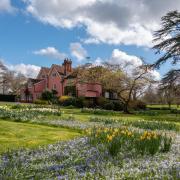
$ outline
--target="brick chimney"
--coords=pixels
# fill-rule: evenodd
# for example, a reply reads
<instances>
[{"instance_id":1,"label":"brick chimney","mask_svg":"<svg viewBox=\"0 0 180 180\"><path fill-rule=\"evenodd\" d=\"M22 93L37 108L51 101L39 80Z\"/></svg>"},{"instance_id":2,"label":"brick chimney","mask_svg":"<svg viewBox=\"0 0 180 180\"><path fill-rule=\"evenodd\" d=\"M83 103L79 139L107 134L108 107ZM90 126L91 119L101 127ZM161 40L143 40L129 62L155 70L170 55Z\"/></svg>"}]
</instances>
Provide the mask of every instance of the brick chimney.
<instances>
[{"instance_id":1,"label":"brick chimney","mask_svg":"<svg viewBox=\"0 0 180 180\"><path fill-rule=\"evenodd\" d=\"M72 72L72 63L71 59L65 59L63 64L62 64L64 68L64 73L65 75L71 72Z\"/></svg>"}]
</instances>

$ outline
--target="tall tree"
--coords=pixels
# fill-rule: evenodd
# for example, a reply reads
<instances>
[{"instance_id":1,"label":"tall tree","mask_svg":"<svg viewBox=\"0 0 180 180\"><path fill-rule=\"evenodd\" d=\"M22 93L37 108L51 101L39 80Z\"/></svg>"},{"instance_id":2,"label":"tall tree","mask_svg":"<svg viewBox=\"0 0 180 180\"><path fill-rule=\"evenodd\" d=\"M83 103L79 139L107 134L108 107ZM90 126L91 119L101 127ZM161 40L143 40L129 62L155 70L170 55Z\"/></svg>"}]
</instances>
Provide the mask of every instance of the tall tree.
<instances>
[{"instance_id":1,"label":"tall tree","mask_svg":"<svg viewBox=\"0 0 180 180\"><path fill-rule=\"evenodd\" d=\"M161 64L167 62L165 61L170 61L174 64L177 64L180 60L180 12L176 11L171 11L161 18L162 24L162 25L161 29L155 32L154 37L154 42L157 44L152 48L155 49L157 54L160 53L164 54L158 59L154 65L156 66L154 67L159 67Z\"/></svg>"},{"instance_id":2,"label":"tall tree","mask_svg":"<svg viewBox=\"0 0 180 180\"><path fill-rule=\"evenodd\" d=\"M143 94L145 89L151 80L151 76L149 76L149 72L150 70L148 66L144 65L137 67L136 68L132 70L132 74L129 76L124 76L124 78L121 78L119 82L121 84L121 88L118 89L118 94L122 102L124 102L124 111L125 113L129 113L129 105L132 100L136 100L138 95L139 95ZM122 85L123 83L123 87Z\"/></svg>"},{"instance_id":3,"label":"tall tree","mask_svg":"<svg viewBox=\"0 0 180 180\"><path fill-rule=\"evenodd\" d=\"M158 54L162 53L163 55L155 62L154 67L158 68L164 63L169 60L172 64L177 65L180 60L180 12L176 11L171 11L161 18L162 24L162 25L161 29L155 32L154 37L154 42L157 44L152 48L156 50L156 54ZM174 95L178 97L175 98L178 106L180 97L179 89L180 85L176 83L180 81L180 70L177 66L176 68L169 71L164 77L161 82L163 87L162 88L163 92L164 90L166 100L170 107L174 97Z\"/></svg>"},{"instance_id":4,"label":"tall tree","mask_svg":"<svg viewBox=\"0 0 180 180\"><path fill-rule=\"evenodd\" d=\"M180 71L176 70L172 70L170 71L165 75L161 81L161 88L165 93L166 97L164 98L166 99L168 104L169 104L169 108L170 107L172 102L175 102L177 105L178 106L180 102L179 103L180 99Z\"/></svg>"}]
</instances>

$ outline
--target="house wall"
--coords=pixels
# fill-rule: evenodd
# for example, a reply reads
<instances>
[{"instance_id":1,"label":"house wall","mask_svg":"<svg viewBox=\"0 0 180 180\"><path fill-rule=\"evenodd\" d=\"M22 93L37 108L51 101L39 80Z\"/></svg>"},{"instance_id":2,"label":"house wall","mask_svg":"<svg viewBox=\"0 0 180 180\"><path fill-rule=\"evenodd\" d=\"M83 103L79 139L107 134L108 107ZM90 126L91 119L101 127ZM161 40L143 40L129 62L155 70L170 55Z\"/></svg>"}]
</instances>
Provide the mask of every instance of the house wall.
<instances>
[{"instance_id":1,"label":"house wall","mask_svg":"<svg viewBox=\"0 0 180 180\"><path fill-rule=\"evenodd\" d=\"M93 84L89 83L78 83L76 84L77 94L78 96L91 97L100 97L102 94L102 86L100 84L92 83Z\"/></svg>"},{"instance_id":2,"label":"house wall","mask_svg":"<svg viewBox=\"0 0 180 180\"><path fill-rule=\"evenodd\" d=\"M59 74L56 70L57 69L53 68L49 75L48 83L49 81L48 85L48 89L51 90L53 89L57 91L58 92L57 96L61 96L63 95L62 88L62 84L61 82L62 80ZM56 74L56 76L53 76L53 74Z\"/></svg>"},{"instance_id":3,"label":"house wall","mask_svg":"<svg viewBox=\"0 0 180 180\"><path fill-rule=\"evenodd\" d=\"M42 92L46 89L46 83L47 83L46 79L45 79L41 81L35 84L34 83L33 89L33 93L32 91L33 96L33 100L35 100L41 97Z\"/></svg>"}]
</instances>

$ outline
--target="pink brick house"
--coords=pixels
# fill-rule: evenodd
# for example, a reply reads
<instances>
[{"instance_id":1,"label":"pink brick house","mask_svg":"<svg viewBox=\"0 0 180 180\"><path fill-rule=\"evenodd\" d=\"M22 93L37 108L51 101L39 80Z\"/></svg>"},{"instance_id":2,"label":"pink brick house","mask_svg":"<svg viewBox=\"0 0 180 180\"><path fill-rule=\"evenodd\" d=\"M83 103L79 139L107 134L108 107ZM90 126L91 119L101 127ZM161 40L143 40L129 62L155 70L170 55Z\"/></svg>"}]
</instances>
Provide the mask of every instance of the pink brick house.
<instances>
[{"instance_id":1,"label":"pink brick house","mask_svg":"<svg viewBox=\"0 0 180 180\"><path fill-rule=\"evenodd\" d=\"M50 68L44 67L42 67L36 79L29 79L27 83L27 86L21 89L21 98L20 96L21 101L25 101L32 102L37 99L41 97L42 92L46 90L56 90L57 92L57 96L70 95L75 95L73 96L79 97L96 98L102 96L102 88L101 84L97 83L83 83L78 81L75 74L74 75L74 70L72 67L72 61L67 59L65 59L62 65L63 66L53 64ZM68 90L72 89L71 90L73 89L75 93L73 94L71 93L73 92Z\"/></svg>"}]
</instances>

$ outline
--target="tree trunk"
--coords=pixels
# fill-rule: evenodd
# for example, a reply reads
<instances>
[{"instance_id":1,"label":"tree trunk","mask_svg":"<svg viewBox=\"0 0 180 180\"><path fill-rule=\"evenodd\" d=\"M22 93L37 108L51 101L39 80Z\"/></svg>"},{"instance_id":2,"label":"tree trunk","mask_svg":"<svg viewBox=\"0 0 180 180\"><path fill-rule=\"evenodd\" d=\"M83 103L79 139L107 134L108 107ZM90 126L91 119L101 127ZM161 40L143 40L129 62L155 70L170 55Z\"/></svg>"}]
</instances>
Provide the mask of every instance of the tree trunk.
<instances>
[{"instance_id":1,"label":"tree trunk","mask_svg":"<svg viewBox=\"0 0 180 180\"><path fill-rule=\"evenodd\" d=\"M171 109L171 102L168 102L169 109Z\"/></svg>"},{"instance_id":2,"label":"tree trunk","mask_svg":"<svg viewBox=\"0 0 180 180\"><path fill-rule=\"evenodd\" d=\"M124 113L130 114L128 107L129 103L130 102L126 102L124 105Z\"/></svg>"}]
</instances>

